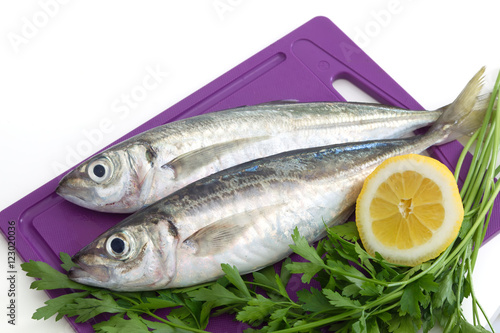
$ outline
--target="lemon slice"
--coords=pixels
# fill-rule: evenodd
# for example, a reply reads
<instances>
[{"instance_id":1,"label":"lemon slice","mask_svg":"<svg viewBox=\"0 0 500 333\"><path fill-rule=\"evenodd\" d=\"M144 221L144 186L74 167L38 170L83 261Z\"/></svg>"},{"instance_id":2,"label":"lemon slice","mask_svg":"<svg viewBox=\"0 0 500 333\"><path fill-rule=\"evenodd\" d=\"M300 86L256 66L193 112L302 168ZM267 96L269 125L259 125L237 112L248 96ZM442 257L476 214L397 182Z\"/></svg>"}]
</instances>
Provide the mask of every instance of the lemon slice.
<instances>
[{"instance_id":1,"label":"lemon slice","mask_svg":"<svg viewBox=\"0 0 500 333\"><path fill-rule=\"evenodd\" d=\"M457 237L464 215L463 206L457 185L452 174L446 166L432 158L414 154L392 157L382 163L365 181L356 206L356 222L362 242L367 252L373 256L378 251L387 261L397 264L413 266L436 257L446 249Z\"/></svg>"}]
</instances>

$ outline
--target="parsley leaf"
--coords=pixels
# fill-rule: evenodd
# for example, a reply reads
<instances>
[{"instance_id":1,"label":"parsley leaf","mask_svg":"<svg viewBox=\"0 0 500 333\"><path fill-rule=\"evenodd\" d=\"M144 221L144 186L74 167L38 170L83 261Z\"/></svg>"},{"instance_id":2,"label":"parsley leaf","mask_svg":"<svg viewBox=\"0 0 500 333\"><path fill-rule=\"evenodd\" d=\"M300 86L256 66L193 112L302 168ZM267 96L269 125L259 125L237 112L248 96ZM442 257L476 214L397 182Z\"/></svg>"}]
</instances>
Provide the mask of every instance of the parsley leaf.
<instances>
[{"instance_id":1,"label":"parsley leaf","mask_svg":"<svg viewBox=\"0 0 500 333\"><path fill-rule=\"evenodd\" d=\"M47 319L58 313L63 311L62 309L70 303L77 299L87 297L89 294L88 290L83 292L78 292L66 294L60 296L49 300L45 302L46 306L40 308L33 314L32 318L37 320L42 319ZM56 321L62 317L57 316Z\"/></svg>"},{"instance_id":2,"label":"parsley leaf","mask_svg":"<svg viewBox=\"0 0 500 333\"><path fill-rule=\"evenodd\" d=\"M255 296L257 297L249 301L247 306L243 307L242 311L238 312L236 319L245 322L252 324L259 323L267 316L271 314L275 304L273 301L260 295Z\"/></svg>"},{"instance_id":3,"label":"parsley leaf","mask_svg":"<svg viewBox=\"0 0 500 333\"><path fill-rule=\"evenodd\" d=\"M74 299L74 303L69 304L65 307L65 311L68 316L77 316L75 322L84 322L102 313L119 313L126 312L127 309L122 307L118 305L112 296L106 293L102 292L96 292L92 294L95 298L80 298Z\"/></svg>"},{"instance_id":4,"label":"parsley leaf","mask_svg":"<svg viewBox=\"0 0 500 333\"><path fill-rule=\"evenodd\" d=\"M427 300L426 296L423 293L417 281L407 286L404 290L403 294L401 298L401 307L400 314L403 315L408 314L415 319L419 319L421 316L420 305Z\"/></svg>"},{"instance_id":5,"label":"parsley leaf","mask_svg":"<svg viewBox=\"0 0 500 333\"><path fill-rule=\"evenodd\" d=\"M350 221L343 224L336 225L328 229L328 233L331 234L335 235L344 239L348 241L355 242L360 239L359 233L355 223L354 221Z\"/></svg>"},{"instance_id":6,"label":"parsley leaf","mask_svg":"<svg viewBox=\"0 0 500 333\"><path fill-rule=\"evenodd\" d=\"M222 269L226 275L226 278L243 293L246 297L250 297L250 293L238 271L236 267L232 267L226 264L222 264Z\"/></svg>"},{"instance_id":7,"label":"parsley leaf","mask_svg":"<svg viewBox=\"0 0 500 333\"><path fill-rule=\"evenodd\" d=\"M320 266L324 266L324 262L318 254L316 250L313 246L310 246L305 237L300 236L297 228L295 228L293 233L292 238L294 242L294 245L290 245L290 248L296 253L305 259L316 265ZM289 265L287 268L291 270Z\"/></svg>"},{"instance_id":8,"label":"parsley leaf","mask_svg":"<svg viewBox=\"0 0 500 333\"><path fill-rule=\"evenodd\" d=\"M299 301L301 301L303 309L312 313L317 313L324 312L328 311L332 309L332 305L327 298L322 292L315 288L311 287L310 290L304 289L298 291L297 294Z\"/></svg>"},{"instance_id":9,"label":"parsley leaf","mask_svg":"<svg viewBox=\"0 0 500 333\"><path fill-rule=\"evenodd\" d=\"M323 289L323 293L328 299L330 304L338 308L351 309L359 309L361 306L360 302L343 296L338 293L328 289Z\"/></svg>"},{"instance_id":10,"label":"parsley leaf","mask_svg":"<svg viewBox=\"0 0 500 333\"><path fill-rule=\"evenodd\" d=\"M44 290L62 289L67 288L73 289L88 290L95 290L95 288L80 284L69 279L66 274L64 274L54 269L49 265L47 263L34 261L30 260L31 261L21 264L22 269L27 272L26 276L35 277L44 277L41 279L33 282L30 287L31 289Z\"/></svg>"}]
</instances>

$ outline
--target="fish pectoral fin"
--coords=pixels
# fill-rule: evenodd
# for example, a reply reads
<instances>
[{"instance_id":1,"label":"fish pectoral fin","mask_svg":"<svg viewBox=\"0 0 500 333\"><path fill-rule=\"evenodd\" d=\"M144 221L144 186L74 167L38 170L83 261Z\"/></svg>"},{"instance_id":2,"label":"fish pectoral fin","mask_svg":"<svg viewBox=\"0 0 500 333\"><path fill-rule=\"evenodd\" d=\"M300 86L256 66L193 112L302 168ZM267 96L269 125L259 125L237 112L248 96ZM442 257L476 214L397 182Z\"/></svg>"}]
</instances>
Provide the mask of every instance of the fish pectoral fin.
<instances>
[{"instance_id":1,"label":"fish pectoral fin","mask_svg":"<svg viewBox=\"0 0 500 333\"><path fill-rule=\"evenodd\" d=\"M269 139L271 136L260 136L256 137L246 138L216 144L193 150L179 156L167 163L161 166L162 170L167 170L173 174L173 178L180 179L184 175L188 175L192 174L194 170L198 168L202 165L206 165L215 162L223 156L231 153L235 151L242 150L244 146L252 144ZM214 170L215 172L219 170Z\"/></svg>"},{"instance_id":2,"label":"fish pectoral fin","mask_svg":"<svg viewBox=\"0 0 500 333\"><path fill-rule=\"evenodd\" d=\"M222 252L225 249L232 246L236 240L245 236L245 231L250 227L256 225L256 219L266 215L284 205L278 204L260 208L246 212L236 214L214 222L205 227L200 229L186 239L183 244L193 250L195 255L200 256L207 256Z\"/></svg>"},{"instance_id":3,"label":"fish pectoral fin","mask_svg":"<svg viewBox=\"0 0 500 333\"><path fill-rule=\"evenodd\" d=\"M142 180L142 182L140 188L140 193L138 201L142 203L142 204L146 204L146 202L148 202L149 195L151 194L151 190L153 186L154 182L154 169L150 168Z\"/></svg>"},{"instance_id":4,"label":"fish pectoral fin","mask_svg":"<svg viewBox=\"0 0 500 333\"><path fill-rule=\"evenodd\" d=\"M188 246L194 250L195 255L200 256L206 256L215 254L221 252L244 232L245 228L243 227L233 225L213 223L217 225L211 225L199 230L183 242Z\"/></svg>"}]
</instances>

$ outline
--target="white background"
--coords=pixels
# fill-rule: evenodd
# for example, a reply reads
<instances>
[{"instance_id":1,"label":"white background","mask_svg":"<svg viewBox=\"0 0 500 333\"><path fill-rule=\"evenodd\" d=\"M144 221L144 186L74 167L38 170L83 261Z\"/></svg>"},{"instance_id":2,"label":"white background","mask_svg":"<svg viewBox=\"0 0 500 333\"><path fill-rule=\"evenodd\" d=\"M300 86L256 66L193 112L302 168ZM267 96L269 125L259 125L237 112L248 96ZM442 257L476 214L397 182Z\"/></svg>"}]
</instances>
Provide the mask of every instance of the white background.
<instances>
[{"instance_id":1,"label":"white background","mask_svg":"<svg viewBox=\"0 0 500 333\"><path fill-rule=\"evenodd\" d=\"M55 177L73 164L74 152L90 149L86 157L177 102L312 18L319 15L328 17L359 45L418 101L427 109L436 108L452 101L472 75L483 65L487 65L489 85L500 68L500 4L495 1L408 1L386 0L354 1L228 0L186 1L88 1L1 1L0 15L0 211L7 207ZM19 273L17 284L18 317L15 328L7 324L7 289L6 273L0 275L0 332L71 332L71 328L64 320L39 322L30 319L32 314L47 298L43 292L29 290L30 279ZM488 313L493 316L500 304L498 256L500 241L496 239L483 247L475 277L477 291ZM149 90L142 101L115 113L123 98L141 84L150 69L164 72L156 87ZM7 246L4 238L0 236L0 272L7 272ZM103 121L108 123L101 131L102 135L89 144L85 134L101 128ZM500 331L500 319L494 323Z\"/></svg>"}]
</instances>

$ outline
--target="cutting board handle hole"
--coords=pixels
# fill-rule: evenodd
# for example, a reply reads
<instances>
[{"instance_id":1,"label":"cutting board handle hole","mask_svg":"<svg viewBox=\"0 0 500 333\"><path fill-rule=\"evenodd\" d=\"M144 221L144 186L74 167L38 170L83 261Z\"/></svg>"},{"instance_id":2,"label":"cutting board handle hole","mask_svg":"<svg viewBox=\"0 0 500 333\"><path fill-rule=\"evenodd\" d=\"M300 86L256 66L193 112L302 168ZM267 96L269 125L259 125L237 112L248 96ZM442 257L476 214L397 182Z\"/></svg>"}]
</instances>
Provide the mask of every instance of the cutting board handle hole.
<instances>
[{"instance_id":1,"label":"cutting board handle hole","mask_svg":"<svg viewBox=\"0 0 500 333\"><path fill-rule=\"evenodd\" d=\"M376 103L380 103L372 97L356 85L349 80L344 78L333 80L332 84L333 88L347 101L352 102Z\"/></svg>"}]
</instances>

